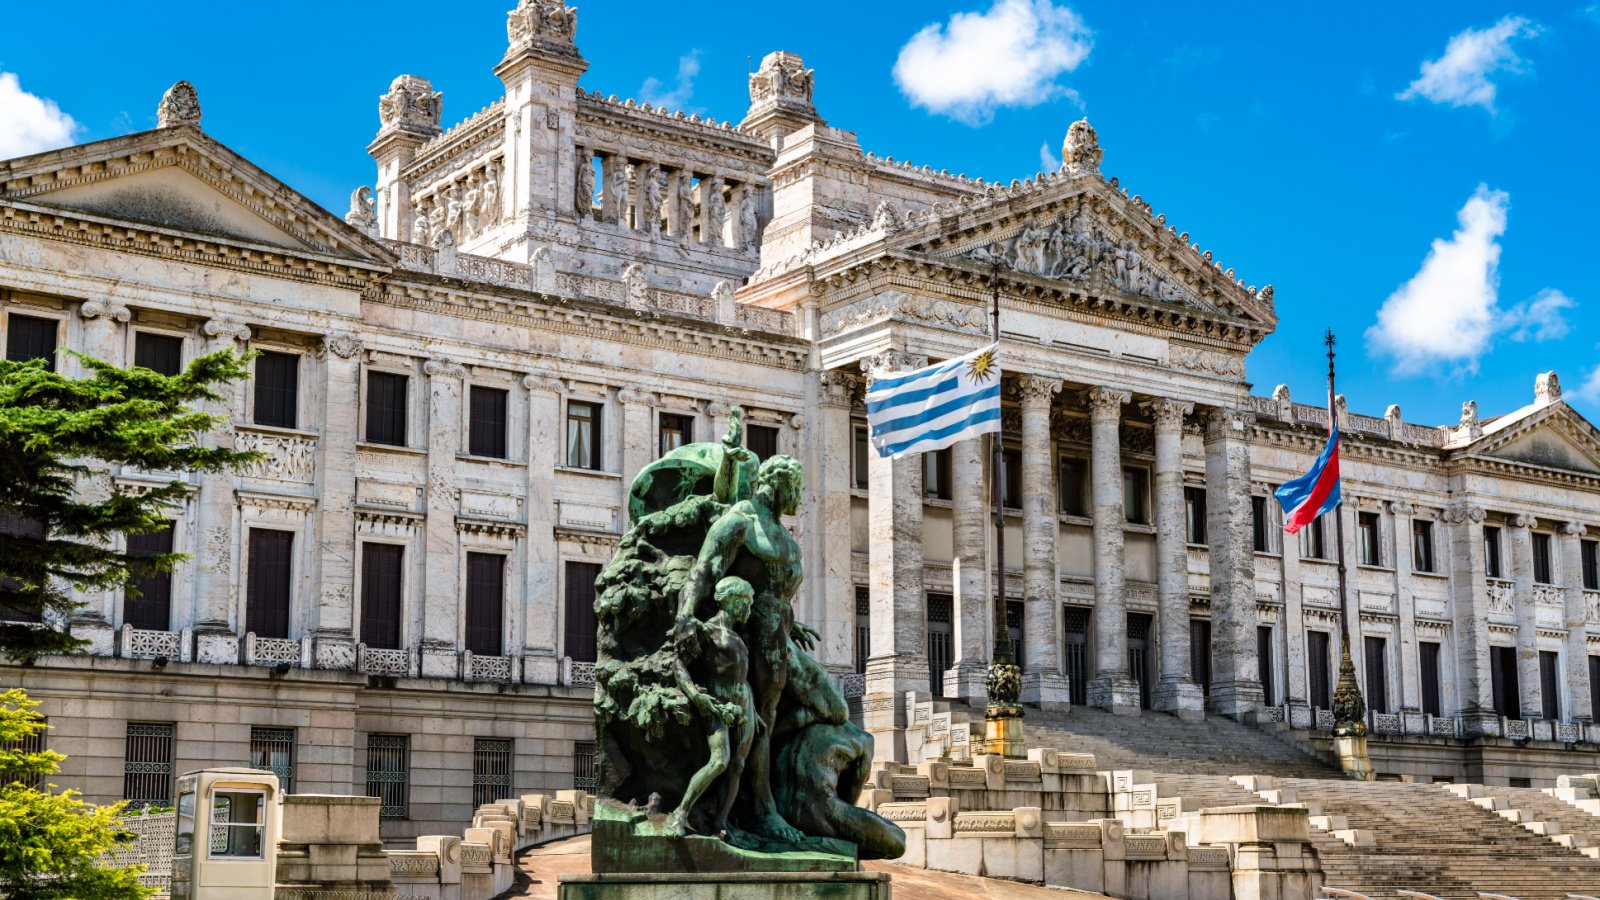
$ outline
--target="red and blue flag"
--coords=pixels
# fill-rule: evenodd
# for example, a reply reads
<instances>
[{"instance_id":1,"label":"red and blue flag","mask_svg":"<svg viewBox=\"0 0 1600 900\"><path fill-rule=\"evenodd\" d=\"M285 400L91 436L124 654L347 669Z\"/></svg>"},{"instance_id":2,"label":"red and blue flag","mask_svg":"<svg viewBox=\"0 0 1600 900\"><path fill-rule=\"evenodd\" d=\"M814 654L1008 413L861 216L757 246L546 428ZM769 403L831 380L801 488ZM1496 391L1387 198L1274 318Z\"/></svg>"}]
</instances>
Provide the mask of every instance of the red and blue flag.
<instances>
[{"instance_id":1,"label":"red and blue flag","mask_svg":"<svg viewBox=\"0 0 1600 900\"><path fill-rule=\"evenodd\" d=\"M1326 446L1308 473L1282 485L1275 493L1285 513L1284 530L1290 534L1294 534L1321 515L1334 509L1341 501L1338 447L1340 434L1335 427Z\"/></svg>"}]
</instances>

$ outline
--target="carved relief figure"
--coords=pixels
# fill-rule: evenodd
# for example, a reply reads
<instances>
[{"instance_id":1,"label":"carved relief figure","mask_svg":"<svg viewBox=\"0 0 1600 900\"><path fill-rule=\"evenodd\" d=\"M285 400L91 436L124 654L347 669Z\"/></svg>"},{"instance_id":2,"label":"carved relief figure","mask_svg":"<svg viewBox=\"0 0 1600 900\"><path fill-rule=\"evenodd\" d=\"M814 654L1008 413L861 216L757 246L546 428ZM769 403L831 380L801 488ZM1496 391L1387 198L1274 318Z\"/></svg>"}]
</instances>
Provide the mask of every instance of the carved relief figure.
<instances>
[{"instance_id":1,"label":"carved relief figure","mask_svg":"<svg viewBox=\"0 0 1600 900\"><path fill-rule=\"evenodd\" d=\"M749 249L755 246L759 236L756 204L752 189L747 188L741 192L738 215L738 237L737 244L742 249Z\"/></svg>"},{"instance_id":2,"label":"carved relief figure","mask_svg":"<svg viewBox=\"0 0 1600 900\"><path fill-rule=\"evenodd\" d=\"M627 163L622 157L614 155L605 158L606 183L603 207L606 212L607 220L613 223L627 223L628 185Z\"/></svg>"},{"instance_id":3,"label":"carved relief figure","mask_svg":"<svg viewBox=\"0 0 1600 900\"><path fill-rule=\"evenodd\" d=\"M380 122L385 127L401 127L433 135L440 131L439 124L442 107L442 94L435 92L427 79L409 75L401 75L393 81L388 92L380 98Z\"/></svg>"},{"instance_id":4,"label":"carved relief figure","mask_svg":"<svg viewBox=\"0 0 1600 900\"><path fill-rule=\"evenodd\" d=\"M182 80L174 84L163 96L158 106L158 128L164 128L188 125L199 126L201 119L201 109L196 90L190 82Z\"/></svg>"},{"instance_id":5,"label":"carved relief figure","mask_svg":"<svg viewBox=\"0 0 1600 900\"><path fill-rule=\"evenodd\" d=\"M814 70L807 69L798 55L785 52L775 52L764 57L759 70L750 76L749 91L752 104L775 100L793 100L809 105L812 100L814 84Z\"/></svg>"},{"instance_id":6,"label":"carved relief figure","mask_svg":"<svg viewBox=\"0 0 1600 900\"><path fill-rule=\"evenodd\" d=\"M412 225L411 243L427 246L432 246L432 226L431 219L433 211L433 199L425 198L416 207Z\"/></svg>"},{"instance_id":7,"label":"carved relief figure","mask_svg":"<svg viewBox=\"0 0 1600 900\"><path fill-rule=\"evenodd\" d=\"M667 184L667 174L658 167L652 166L644 177L641 189L642 194L637 214L639 230L647 230L654 236L660 233L661 209L665 199Z\"/></svg>"},{"instance_id":8,"label":"carved relief figure","mask_svg":"<svg viewBox=\"0 0 1600 900\"><path fill-rule=\"evenodd\" d=\"M445 216L444 229L456 237L458 244L461 237L460 231L464 204L458 184L452 184L445 192Z\"/></svg>"},{"instance_id":9,"label":"carved relief figure","mask_svg":"<svg viewBox=\"0 0 1600 900\"><path fill-rule=\"evenodd\" d=\"M500 172L496 163L492 160L488 163L485 173L482 191L482 213L481 217L484 227L489 228L499 224L501 217L501 204L499 188Z\"/></svg>"},{"instance_id":10,"label":"carved relief figure","mask_svg":"<svg viewBox=\"0 0 1600 900\"><path fill-rule=\"evenodd\" d=\"M722 183L719 178L702 182L702 190L708 192L705 202L706 220L702 240L708 243L724 243L723 236L727 213Z\"/></svg>"},{"instance_id":11,"label":"carved relief figure","mask_svg":"<svg viewBox=\"0 0 1600 900\"><path fill-rule=\"evenodd\" d=\"M687 171L678 173L676 191L677 219L675 231L676 236L683 240L689 240L694 233L694 223L697 211L694 199L694 188L692 176Z\"/></svg>"},{"instance_id":12,"label":"carved relief figure","mask_svg":"<svg viewBox=\"0 0 1600 900\"><path fill-rule=\"evenodd\" d=\"M513 46L528 44L537 39L570 44L575 36L577 9L567 7L563 0L521 0L516 8L508 13L507 26L508 41Z\"/></svg>"},{"instance_id":13,"label":"carved relief figure","mask_svg":"<svg viewBox=\"0 0 1600 900\"><path fill-rule=\"evenodd\" d=\"M574 202L574 212L580 220L592 216L596 184L592 157L583 147L577 147L576 152L576 170Z\"/></svg>"},{"instance_id":14,"label":"carved relief figure","mask_svg":"<svg viewBox=\"0 0 1600 900\"><path fill-rule=\"evenodd\" d=\"M470 180L463 199L463 236L476 236L480 230L480 219L479 206L481 199L481 193L475 182Z\"/></svg>"},{"instance_id":15,"label":"carved relief figure","mask_svg":"<svg viewBox=\"0 0 1600 900\"><path fill-rule=\"evenodd\" d=\"M345 222L368 236L377 236L378 222L376 202L369 187L361 185L351 194L350 207L345 217Z\"/></svg>"}]
</instances>

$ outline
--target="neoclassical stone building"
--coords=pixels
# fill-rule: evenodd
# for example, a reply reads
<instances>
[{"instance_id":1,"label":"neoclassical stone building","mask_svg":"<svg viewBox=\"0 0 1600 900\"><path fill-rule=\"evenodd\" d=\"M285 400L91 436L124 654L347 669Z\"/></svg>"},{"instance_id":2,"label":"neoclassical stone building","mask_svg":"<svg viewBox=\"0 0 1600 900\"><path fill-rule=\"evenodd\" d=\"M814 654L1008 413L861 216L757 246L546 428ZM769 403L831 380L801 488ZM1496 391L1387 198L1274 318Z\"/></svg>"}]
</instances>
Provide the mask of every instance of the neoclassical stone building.
<instances>
[{"instance_id":1,"label":"neoclassical stone building","mask_svg":"<svg viewBox=\"0 0 1600 900\"><path fill-rule=\"evenodd\" d=\"M995 569L1007 567L1006 624L1018 641L1029 703L1278 719L1306 729L1324 725L1337 667L1339 606L1331 521L1285 541L1271 489L1306 469L1326 438L1325 409L1251 392L1246 358L1277 323L1272 287L1252 288L1101 170L1098 138L1086 121L1071 126L1060 171L997 184L864 152L851 132L828 125L812 103L813 75L794 54L770 53L750 80L751 105L738 125L620 100L585 87L574 12L557 0L525 0L508 15L503 99L443 130L442 95L423 77L401 75L380 99L375 181L339 220L205 133L194 89L181 82L163 99L158 129L0 163L0 334L10 358L49 357L68 372L80 365L60 348L169 372L211 349L257 350L254 379L223 399L217 441L266 454L241 473L197 476L169 531L137 539L137 548L187 552L193 559L130 602L117 591L89 597L71 627L91 653L0 668L44 703L71 784L95 799L165 800L174 773L211 765L272 765L304 791L371 791L382 796L388 838L459 826L479 798L573 786L591 754L592 580L623 530L630 477L664 448L720 437L730 403L746 409L752 449L798 456L810 482L795 528L810 564L796 612L823 634L818 654L856 696L883 756L898 751L909 691L981 701L993 630ZM1551 778L1571 744L1596 741L1590 672L1600 675L1600 433L1570 408L1549 372L1522 409L1435 428L1345 411L1341 399L1353 655L1372 711L1380 771L1423 777ZM870 378L964 353L987 340L987 304L997 291L1004 311L1006 559L992 559L985 440L898 462L869 453L861 395ZM138 492L163 473L119 471L116 489Z\"/></svg>"}]
</instances>

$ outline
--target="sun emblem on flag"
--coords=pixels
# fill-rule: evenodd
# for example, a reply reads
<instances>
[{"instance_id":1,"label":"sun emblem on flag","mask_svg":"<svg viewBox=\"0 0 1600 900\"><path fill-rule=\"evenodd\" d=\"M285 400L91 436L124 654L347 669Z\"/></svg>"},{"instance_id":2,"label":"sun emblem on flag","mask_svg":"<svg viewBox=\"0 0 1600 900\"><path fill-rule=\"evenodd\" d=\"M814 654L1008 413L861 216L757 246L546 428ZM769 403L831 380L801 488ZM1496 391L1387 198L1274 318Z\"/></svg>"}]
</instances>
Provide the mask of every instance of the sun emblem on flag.
<instances>
[{"instance_id":1,"label":"sun emblem on flag","mask_svg":"<svg viewBox=\"0 0 1600 900\"><path fill-rule=\"evenodd\" d=\"M995 350L991 349L983 352L972 358L968 364L969 377L976 382L984 382L994 375L996 368Z\"/></svg>"}]
</instances>

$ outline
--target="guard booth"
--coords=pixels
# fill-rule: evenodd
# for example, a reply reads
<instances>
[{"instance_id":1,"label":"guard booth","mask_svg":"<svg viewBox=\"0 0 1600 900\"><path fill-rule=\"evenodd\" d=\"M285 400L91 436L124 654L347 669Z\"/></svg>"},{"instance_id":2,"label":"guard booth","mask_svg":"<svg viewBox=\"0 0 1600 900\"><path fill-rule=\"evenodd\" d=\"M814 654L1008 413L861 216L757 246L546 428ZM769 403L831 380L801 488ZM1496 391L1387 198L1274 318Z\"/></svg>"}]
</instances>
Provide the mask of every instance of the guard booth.
<instances>
[{"instance_id":1,"label":"guard booth","mask_svg":"<svg viewBox=\"0 0 1600 900\"><path fill-rule=\"evenodd\" d=\"M273 900L277 846L281 825L278 777L270 771L246 768L215 768L185 774L176 781L177 803L171 890L173 899L203 900L226 897L230 900Z\"/></svg>"}]
</instances>

